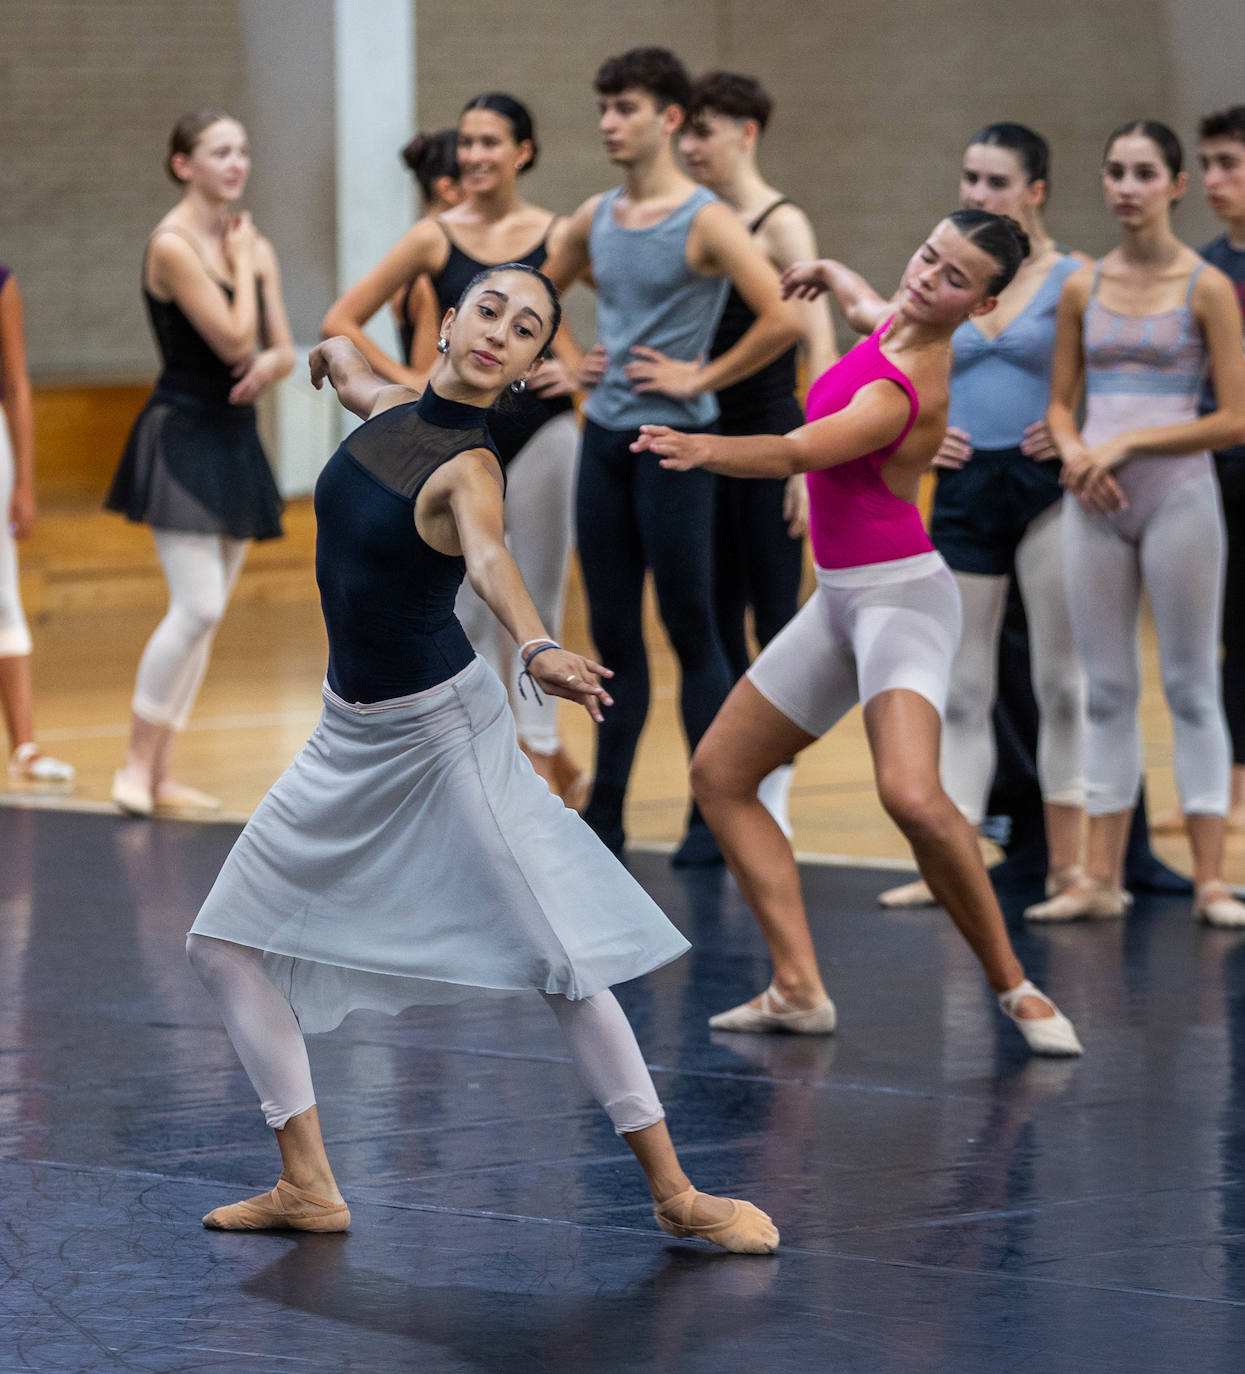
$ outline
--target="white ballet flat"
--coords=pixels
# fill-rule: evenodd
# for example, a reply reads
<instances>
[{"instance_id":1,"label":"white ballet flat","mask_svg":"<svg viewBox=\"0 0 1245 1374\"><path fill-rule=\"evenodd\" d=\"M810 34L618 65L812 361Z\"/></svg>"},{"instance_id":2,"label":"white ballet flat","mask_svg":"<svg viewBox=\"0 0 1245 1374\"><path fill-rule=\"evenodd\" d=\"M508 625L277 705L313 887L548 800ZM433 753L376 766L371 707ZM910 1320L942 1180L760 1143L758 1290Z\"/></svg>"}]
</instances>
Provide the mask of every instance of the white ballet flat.
<instances>
[{"instance_id":1,"label":"white ballet flat","mask_svg":"<svg viewBox=\"0 0 1245 1374\"><path fill-rule=\"evenodd\" d=\"M32 741L19 746L12 754L9 766L10 777L15 780L39 783L67 784L72 783L76 775L72 765L42 753L38 745Z\"/></svg>"},{"instance_id":2,"label":"white ballet flat","mask_svg":"<svg viewBox=\"0 0 1245 1374\"><path fill-rule=\"evenodd\" d=\"M1023 913L1024 920L1039 923L1060 923L1086 919L1094 920L1117 919L1126 916L1133 906L1133 895L1122 889L1099 883L1082 875L1069 887L1045 901L1026 908Z\"/></svg>"},{"instance_id":3,"label":"white ballet flat","mask_svg":"<svg viewBox=\"0 0 1245 1374\"><path fill-rule=\"evenodd\" d=\"M761 995L761 1008L745 1003L709 1018L708 1025L714 1030L750 1033L788 1033L810 1035L825 1035L835 1031L837 1018L833 1002L828 999L822 1004L810 1009L793 1008L771 985Z\"/></svg>"},{"instance_id":4,"label":"white ballet flat","mask_svg":"<svg viewBox=\"0 0 1245 1374\"><path fill-rule=\"evenodd\" d=\"M153 814L154 802L150 788L132 780L121 771L114 773L110 797L111 801L127 814L142 817L149 817Z\"/></svg>"},{"instance_id":5,"label":"white ballet flat","mask_svg":"<svg viewBox=\"0 0 1245 1374\"><path fill-rule=\"evenodd\" d=\"M877 899L879 905L888 909L913 909L937 907L939 902L922 878L914 881L882 892Z\"/></svg>"},{"instance_id":6,"label":"white ballet flat","mask_svg":"<svg viewBox=\"0 0 1245 1374\"><path fill-rule=\"evenodd\" d=\"M1221 882L1206 883L1197 889L1193 909L1194 916L1201 921L1212 926L1223 928L1245 928L1245 904L1233 896L1227 885Z\"/></svg>"},{"instance_id":7,"label":"white ballet flat","mask_svg":"<svg viewBox=\"0 0 1245 1374\"><path fill-rule=\"evenodd\" d=\"M1027 979L1019 985L998 995L998 1003L1001 1009L1013 1022L1024 1037L1032 1051L1037 1055L1055 1057L1073 1057L1083 1055L1084 1051L1071 1022L1058 1009L1050 998ZM1015 1014L1014 1009L1025 996L1034 996L1045 1002L1052 1008L1053 1016L1039 1019L1021 1018Z\"/></svg>"}]
</instances>

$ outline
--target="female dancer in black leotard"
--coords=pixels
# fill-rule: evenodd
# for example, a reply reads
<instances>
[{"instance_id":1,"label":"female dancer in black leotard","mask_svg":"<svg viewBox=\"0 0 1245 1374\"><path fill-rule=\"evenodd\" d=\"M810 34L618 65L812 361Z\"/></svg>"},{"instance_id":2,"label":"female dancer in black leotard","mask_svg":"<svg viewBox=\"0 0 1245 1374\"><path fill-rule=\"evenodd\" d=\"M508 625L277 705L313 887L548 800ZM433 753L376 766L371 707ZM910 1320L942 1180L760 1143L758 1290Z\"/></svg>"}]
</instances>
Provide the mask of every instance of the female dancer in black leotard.
<instances>
[{"instance_id":1,"label":"female dancer in black leotard","mask_svg":"<svg viewBox=\"0 0 1245 1374\"><path fill-rule=\"evenodd\" d=\"M457 158L457 128L445 128L431 135L417 134L402 150L402 159L415 176L420 188L422 216L438 217L461 202L462 195ZM420 376L426 376L435 361L435 349L441 315L436 295L426 274L419 274L394 293L390 305L398 327L401 359Z\"/></svg>"},{"instance_id":2,"label":"female dancer in black leotard","mask_svg":"<svg viewBox=\"0 0 1245 1374\"><path fill-rule=\"evenodd\" d=\"M465 108L458 125L458 152L463 202L439 217L422 219L398 241L377 267L352 286L326 313L323 333L349 337L374 369L388 379L421 387L423 379L415 370L397 364L365 336L362 326L401 284L426 273L444 310L452 306L468 281L485 266L514 260L538 268L544 263L558 217L521 199L517 180L534 162L539 152L529 111L510 95L493 92L474 97ZM508 474L506 513L510 547L544 620L559 629L572 536L572 498L578 437L570 399L571 385L563 365L551 358L534 373L522 395L507 397L490 418L490 427ZM470 639L510 684L520 737L536 769L571 805L583 805L587 783L559 742L554 703L540 704L520 697L496 620L466 588L458 610Z\"/></svg>"},{"instance_id":3,"label":"female dancer in black leotard","mask_svg":"<svg viewBox=\"0 0 1245 1374\"><path fill-rule=\"evenodd\" d=\"M452 611L464 572L519 644L534 688L584 704L596 720L610 700L599 680L608 670L555 644L548 636L503 539L502 474L486 425L486 408L509 386L530 375L557 328L560 307L550 282L531 269L508 263L481 274L443 321L444 351L422 396L378 380L347 340L330 340L311 355L313 381L329 380L345 405L369 421L347 437L317 482L317 572L330 644L325 710L311 740L261 804L227 861L187 940L191 960L219 1003L230 1035L276 1133L284 1170L273 1192L212 1211L204 1224L221 1229L344 1230L351 1220L324 1152L302 1032L329 1029L354 1007L397 1010L414 1003L454 1000L473 991L539 991L557 1016L579 1070L646 1171L659 1225L675 1236L702 1236L734 1251L772 1251L779 1237L768 1217L748 1203L699 1194L681 1171L648 1070L609 985L659 966L685 951L686 942L575 814L558 802L520 758L501 682L473 651Z\"/></svg>"},{"instance_id":4,"label":"female dancer in black leotard","mask_svg":"<svg viewBox=\"0 0 1245 1374\"><path fill-rule=\"evenodd\" d=\"M257 434L254 401L293 368L293 350L273 248L257 234L247 213L233 213L250 175L250 150L244 127L218 110L183 115L173 130L166 167L185 193L150 238L143 268L144 295L163 365L155 391L136 422L105 504L151 527L170 591L169 610L145 647L137 675L128 752L114 779L112 799L128 813L149 814L156 808L213 808L215 800L168 778L169 754L176 734L186 723L209 661L212 640L251 540L279 537L281 501Z\"/></svg>"}]
</instances>

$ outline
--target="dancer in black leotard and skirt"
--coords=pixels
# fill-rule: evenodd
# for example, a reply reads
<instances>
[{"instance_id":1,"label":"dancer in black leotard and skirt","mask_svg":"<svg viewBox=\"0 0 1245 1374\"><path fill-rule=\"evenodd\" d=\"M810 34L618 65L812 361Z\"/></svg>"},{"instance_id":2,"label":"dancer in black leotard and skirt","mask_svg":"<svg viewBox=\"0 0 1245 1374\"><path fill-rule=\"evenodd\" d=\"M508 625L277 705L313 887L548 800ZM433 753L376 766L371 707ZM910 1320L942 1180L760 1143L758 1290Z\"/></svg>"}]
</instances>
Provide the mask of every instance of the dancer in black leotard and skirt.
<instances>
[{"instance_id":1,"label":"dancer in black leotard and skirt","mask_svg":"<svg viewBox=\"0 0 1245 1374\"><path fill-rule=\"evenodd\" d=\"M646 1171L660 1226L675 1236L701 1236L734 1251L767 1252L779 1239L768 1217L748 1203L699 1194L681 1171L648 1070L609 984L645 973L679 956L688 944L578 817L550 794L519 754L501 680L474 653L452 609L464 572L519 644L533 689L583 703L599 721L608 670L555 644L548 636L503 540L501 474L484 409L536 365L557 327L560 309L552 285L535 270L507 263L481 274L442 323L443 353L422 396L379 381L347 340L330 340L311 355L313 381L328 378L346 407L369 419L343 442L316 484L317 570L330 648L324 714L308 744L261 804L228 859L188 938L189 957L215 998L280 1146L284 1170L273 1192L210 1212L204 1224L221 1229L344 1230L350 1218L324 1152L302 1032L330 1029L355 1007L388 1010L486 992L539 991L559 1019L577 1067Z\"/></svg>"},{"instance_id":2,"label":"dancer in black leotard and skirt","mask_svg":"<svg viewBox=\"0 0 1245 1374\"><path fill-rule=\"evenodd\" d=\"M136 421L106 501L107 506L151 527L169 589L169 609L146 646L138 668L128 751L113 781L112 798L126 812L147 815L157 808L212 808L216 800L173 781L168 773L171 747L188 718L208 665L214 635L252 540L279 537L282 503L257 433L254 402L293 367L293 346L282 300L276 256L245 214L232 213L249 177L250 151L245 129L234 118L216 111L198 111L181 117L171 135L167 171L186 193L154 230L143 263L143 291L163 365L154 393Z\"/></svg>"}]
</instances>

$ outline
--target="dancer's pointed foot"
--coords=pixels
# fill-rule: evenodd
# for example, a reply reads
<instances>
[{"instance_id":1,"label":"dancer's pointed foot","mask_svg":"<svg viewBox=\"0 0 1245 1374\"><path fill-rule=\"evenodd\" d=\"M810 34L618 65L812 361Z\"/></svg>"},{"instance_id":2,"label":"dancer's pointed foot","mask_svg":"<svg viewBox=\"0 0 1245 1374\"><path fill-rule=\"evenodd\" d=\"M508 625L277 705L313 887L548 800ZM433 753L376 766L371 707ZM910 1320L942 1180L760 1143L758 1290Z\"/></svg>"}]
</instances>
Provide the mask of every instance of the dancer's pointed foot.
<instances>
[{"instance_id":1,"label":"dancer's pointed foot","mask_svg":"<svg viewBox=\"0 0 1245 1374\"><path fill-rule=\"evenodd\" d=\"M1037 1055L1055 1057L1076 1057L1084 1053L1072 1023L1060 1012L1051 999L1027 979L998 996L999 1006L1018 1028L1033 1052Z\"/></svg>"},{"instance_id":2,"label":"dancer's pointed foot","mask_svg":"<svg viewBox=\"0 0 1245 1374\"><path fill-rule=\"evenodd\" d=\"M339 1232L349 1229L351 1217L347 1205L341 1197L326 1198L299 1188L282 1178L271 1192L215 1209L202 1218L204 1227L217 1230L238 1231L287 1229L314 1232Z\"/></svg>"},{"instance_id":3,"label":"dancer's pointed foot","mask_svg":"<svg viewBox=\"0 0 1245 1374\"><path fill-rule=\"evenodd\" d=\"M701 1193L691 1187L653 1206L658 1226L668 1234L680 1239L701 1238L734 1253L764 1254L773 1252L779 1244L779 1232L768 1215L749 1202Z\"/></svg>"},{"instance_id":4,"label":"dancer's pointed foot","mask_svg":"<svg viewBox=\"0 0 1245 1374\"><path fill-rule=\"evenodd\" d=\"M833 1002L828 998L808 1008L796 1008L771 985L759 997L709 1018L709 1027L714 1030L748 1033L789 1033L809 1035L825 1035L835 1031L837 1018Z\"/></svg>"}]
</instances>

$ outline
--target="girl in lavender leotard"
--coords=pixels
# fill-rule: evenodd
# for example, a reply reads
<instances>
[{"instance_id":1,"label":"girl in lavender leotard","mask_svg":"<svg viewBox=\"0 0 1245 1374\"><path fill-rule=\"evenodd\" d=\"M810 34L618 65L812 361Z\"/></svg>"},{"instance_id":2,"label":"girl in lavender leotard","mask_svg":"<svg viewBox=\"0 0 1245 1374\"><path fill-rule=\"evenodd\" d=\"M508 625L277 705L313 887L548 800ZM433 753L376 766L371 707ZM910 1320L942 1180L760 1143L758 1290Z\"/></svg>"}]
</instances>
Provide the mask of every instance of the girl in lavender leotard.
<instances>
[{"instance_id":1,"label":"girl in lavender leotard","mask_svg":"<svg viewBox=\"0 0 1245 1374\"><path fill-rule=\"evenodd\" d=\"M677 472L699 467L734 476L774 476L807 471L818 591L738 683L696 751L691 769L695 796L765 935L774 966L773 981L759 997L710 1019L715 1030L828 1034L837 1020L820 975L791 846L756 796L761 779L820 737L857 702L862 702L880 799L911 844L922 874L980 960L1002 1008L1038 1054L1075 1055L1082 1051L1071 1023L1027 979L1010 943L972 828L939 785L939 738L950 668L960 630L960 602L953 577L927 537L915 503L917 484L946 433L952 332L966 319L988 313L1028 252L1026 236L1013 222L983 211L962 209L940 223L907 265L897 305L881 303L842 265L826 261L793 266L783 278L786 293L808 298L830 288L848 306L849 321L873 332L817 381L808 398L809 423L785 436L682 435L662 426L644 426L635 448L652 450Z\"/></svg>"},{"instance_id":2,"label":"girl in lavender leotard","mask_svg":"<svg viewBox=\"0 0 1245 1374\"><path fill-rule=\"evenodd\" d=\"M1131 903L1121 884L1124 849L1142 775L1137 627L1143 585L1153 608L1164 690L1172 715L1176 780L1193 852L1196 916L1214 925L1245 927L1245 904L1235 900L1222 881L1224 829L1229 800L1230 749L1220 689L1218 654L1224 558L1223 514L1208 450L1221 449L1245 439L1245 360L1241 348L1241 314L1230 280L1172 234L1169 212L1187 186L1179 140L1164 125L1141 120L1116 131L1108 142L1103 167L1104 192L1122 227L1122 243L1099 263L1070 277L1061 295L1048 422L1064 462L1063 538L1072 625L1089 683L1089 726L1086 745L1090 825L1085 875L1061 895L1026 912L1028 918L1050 921L1124 916ZM1199 395L1208 360L1215 380L1217 409L1199 418ZM1079 433L1074 410L1084 376L1087 403L1085 427Z\"/></svg>"}]
</instances>

